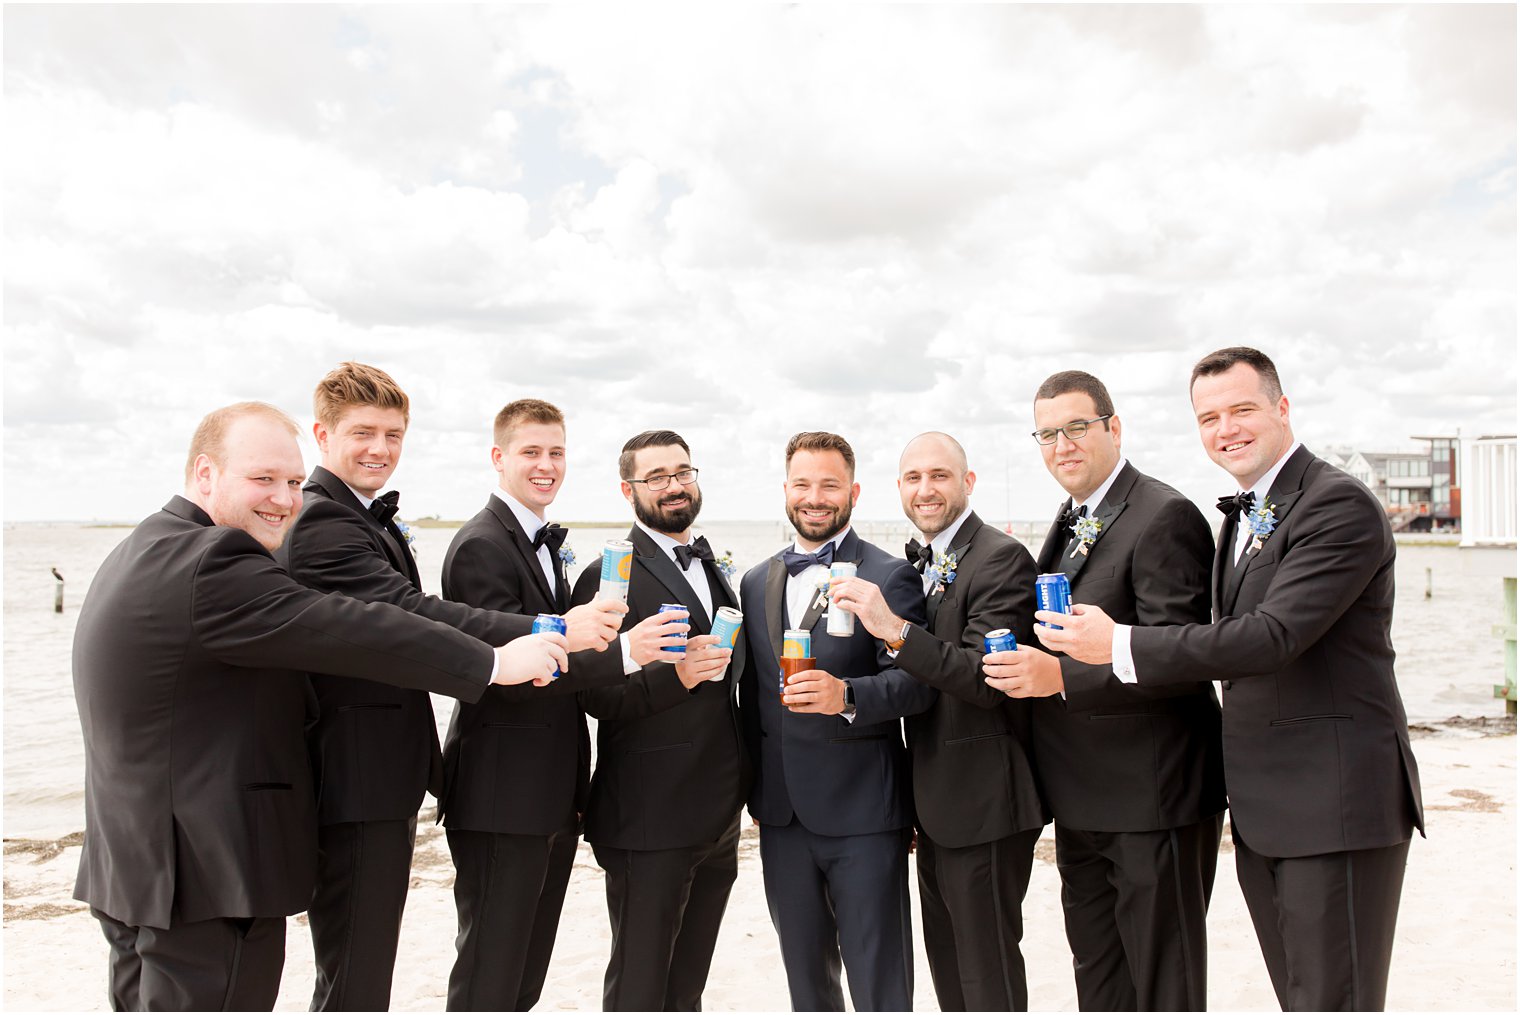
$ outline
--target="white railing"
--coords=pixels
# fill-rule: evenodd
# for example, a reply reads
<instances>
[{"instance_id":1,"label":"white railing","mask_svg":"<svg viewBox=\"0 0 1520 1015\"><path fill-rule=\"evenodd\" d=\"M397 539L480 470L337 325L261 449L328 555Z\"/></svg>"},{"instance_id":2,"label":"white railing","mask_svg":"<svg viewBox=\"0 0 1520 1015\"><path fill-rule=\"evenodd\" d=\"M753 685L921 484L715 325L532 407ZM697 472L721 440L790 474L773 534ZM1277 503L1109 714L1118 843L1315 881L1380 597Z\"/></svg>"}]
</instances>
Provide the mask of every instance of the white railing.
<instances>
[{"instance_id":1,"label":"white railing","mask_svg":"<svg viewBox=\"0 0 1520 1015\"><path fill-rule=\"evenodd\" d=\"M1461 499L1462 546L1516 544L1517 441L1514 434L1462 440L1463 461L1460 477Z\"/></svg>"}]
</instances>

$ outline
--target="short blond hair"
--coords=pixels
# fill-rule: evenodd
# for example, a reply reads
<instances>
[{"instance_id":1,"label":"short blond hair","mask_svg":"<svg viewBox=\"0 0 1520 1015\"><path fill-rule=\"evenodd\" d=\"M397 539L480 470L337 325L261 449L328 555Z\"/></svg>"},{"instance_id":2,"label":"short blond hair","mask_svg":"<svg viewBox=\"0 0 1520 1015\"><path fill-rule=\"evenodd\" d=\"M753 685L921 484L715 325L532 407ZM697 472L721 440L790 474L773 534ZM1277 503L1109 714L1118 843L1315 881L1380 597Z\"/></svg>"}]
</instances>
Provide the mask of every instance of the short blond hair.
<instances>
[{"instance_id":1,"label":"short blond hair","mask_svg":"<svg viewBox=\"0 0 1520 1015\"><path fill-rule=\"evenodd\" d=\"M409 423L409 398L386 372L370 365L349 361L341 364L321 379L314 392L313 409L315 419L330 430L334 430L346 410L353 407L373 407L398 410L402 413L404 422Z\"/></svg>"},{"instance_id":2,"label":"short blond hair","mask_svg":"<svg viewBox=\"0 0 1520 1015\"><path fill-rule=\"evenodd\" d=\"M505 449L510 442L513 432L521 426L531 424L549 425L558 424L563 430L565 421L562 411L551 403L538 399L529 398L516 400L507 404L498 412L493 425L493 441L496 446Z\"/></svg>"},{"instance_id":3,"label":"short blond hair","mask_svg":"<svg viewBox=\"0 0 1520 1015\"><path fill-rule=\"evenodd\" d=\"M219 467L224 466L226 459L225 446L227 433L235 422L246 417L260 417L279 423L298 441L301 429L293 418L273 405L257 401L243 401L214 410L202 419L193 434L185 467L185 477L187 483L193 478L196 459L203 454Z\"/></svg>"}]
</instances>

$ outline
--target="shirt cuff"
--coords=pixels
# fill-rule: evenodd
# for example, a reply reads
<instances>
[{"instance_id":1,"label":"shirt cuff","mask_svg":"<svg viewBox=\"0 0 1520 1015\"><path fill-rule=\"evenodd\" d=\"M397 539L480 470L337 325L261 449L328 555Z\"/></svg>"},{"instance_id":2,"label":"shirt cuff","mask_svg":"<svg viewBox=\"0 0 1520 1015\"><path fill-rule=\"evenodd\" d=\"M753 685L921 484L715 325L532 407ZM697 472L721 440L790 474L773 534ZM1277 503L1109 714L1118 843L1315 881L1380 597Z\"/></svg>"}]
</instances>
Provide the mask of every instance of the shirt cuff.
<instances>
[{"instance_id":1,"label":"shirt cuff","mask_svg":"<svg viewBox=\"0 0 1520 1015\"><path fill-rule=\"evenodd\" d=\"M1115 625L1112 638L1111 650L1113 671L1120 681L1127 684L1134 684L1138 682L1138 676L1131 650L1131 625Z\"/></svg>"},{"instance_id":2,"label":"shirt cuff","mask_svg":"<svg viewBox=\"0 0 1520 1015\"><path fill-rule=\"evenodd\" d=\"M488 683L494 684L499 672L500 664L500 656L493 650L492 654L493 660L493 666Z\"/></svg>"},{"instance_id":3,"label":"shirt cuff","mask_svg":"<svg viewBox=\"0 0 1520 1015\"><path fill-rule=\"evenodd\" d=\"M634 661L631 652L628 636L624 633L619 635L619 640L623 664L623 672L625 676L629 676L640 671L641 667Z\"/></svg>"}]
</instances>

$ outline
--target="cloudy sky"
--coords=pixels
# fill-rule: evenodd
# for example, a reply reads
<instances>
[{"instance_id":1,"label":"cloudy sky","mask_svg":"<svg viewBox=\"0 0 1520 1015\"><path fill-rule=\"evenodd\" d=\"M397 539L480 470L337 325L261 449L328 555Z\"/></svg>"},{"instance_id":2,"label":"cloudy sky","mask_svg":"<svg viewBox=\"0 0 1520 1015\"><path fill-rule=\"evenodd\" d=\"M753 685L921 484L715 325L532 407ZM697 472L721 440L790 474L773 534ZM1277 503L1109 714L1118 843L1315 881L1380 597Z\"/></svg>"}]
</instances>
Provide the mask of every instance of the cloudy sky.
<instances>
[{"instance_id":1,"label":"cloudy sky","mask_svg":"<svg viewBox=\"0 0 1520 1015\"><path fill-rule=\"evenodd\" d=\"M1131 460L1202 500L1230 485L1200 451L1185 391L1191 362L1220 345L1257 344L1277 360L1305 443L1398 449L1415 433L1514 431L1516 398L1515 11L1513 7L811 7L6 6L4 12L4 518L137 519L179 489L186 440L202 413L236 399L269 399L310 424L310 391L320 374L349 357L385 367L413 397L413 421L398 479L405 515L469 516L489 488L489 420L506 400L531 395L557 402L570 417L571 471L555 513L564 520L625 517L615 484L615 454L625 438L651 426L682 431L703 468L708 518L779 518L782 446L797 429L836 429L861 455L862 517L896 517L895 458L908 436L933 427L960 436L981 476L977 501L990 517L1048 518L1061 495L1029 439L1031 393L1049 372L1079 366L1105 377L1117 400Z\"/></svg>"}]
</instances>

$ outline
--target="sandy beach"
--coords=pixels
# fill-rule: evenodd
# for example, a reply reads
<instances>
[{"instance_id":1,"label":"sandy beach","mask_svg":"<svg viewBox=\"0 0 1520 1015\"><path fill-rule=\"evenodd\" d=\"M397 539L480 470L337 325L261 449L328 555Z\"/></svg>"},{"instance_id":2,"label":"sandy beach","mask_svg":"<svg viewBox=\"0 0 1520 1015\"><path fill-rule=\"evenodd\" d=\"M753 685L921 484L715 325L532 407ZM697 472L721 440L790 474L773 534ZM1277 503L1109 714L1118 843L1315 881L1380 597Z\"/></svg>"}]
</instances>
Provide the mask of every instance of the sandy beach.
<instances>
[{"instance_id":1,"label":"sandy beach","mask_svg":"<svg viewBox=\"0 0 1520 1015\"><path fill-rule=\"evenodd\" d=\"M1388 997L1390 1010L1514 1010L1516 1006L1516 743L1514 722L1489 718L1412 727L1424 788L1429 839L1416 839L1411 849ZM106 945L87 909L70 898L80 850L78 835L56 840L6 839L4 865L5 1008L9 1010L106 1010ZM704 1001L710 1011L788 1010L785 982L764 899L755 830L748 828L741 843L740 872L726 918ZM442 830L428 823L420 829L392 1004L397 1009L442 1011L455 931L451 866ZM610 944L600 871L583 843L572 880L548 982L537 1010L600 1010L601 979ZM1274 1011L1277 1007L1235 877L1227 832L1210 918L1210 1009ZM1031 1005L1036 1010L1075 1010L1075 996L1062 925L1052 841L1047 827L1024 910ZM278 1010L306 1010L314 968L303 916L288 922L287 959ZM916 948L915 1010L937 1010L920 939Z\"/></svg>"}]
</instances>

